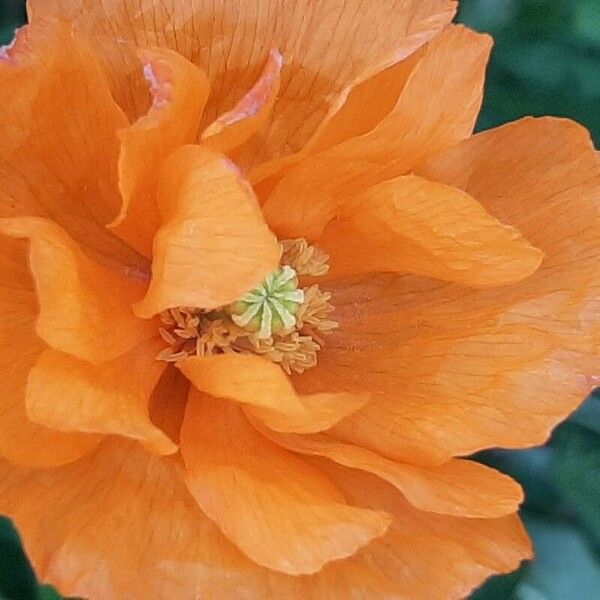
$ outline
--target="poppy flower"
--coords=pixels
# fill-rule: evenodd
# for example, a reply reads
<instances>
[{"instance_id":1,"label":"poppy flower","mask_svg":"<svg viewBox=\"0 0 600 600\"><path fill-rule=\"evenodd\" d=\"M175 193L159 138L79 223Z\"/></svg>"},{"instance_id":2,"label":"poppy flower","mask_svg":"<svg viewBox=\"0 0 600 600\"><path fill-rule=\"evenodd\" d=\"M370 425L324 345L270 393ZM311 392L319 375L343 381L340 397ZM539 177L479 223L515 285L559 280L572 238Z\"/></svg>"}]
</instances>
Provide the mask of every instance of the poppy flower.
<instances>
[{"instance_id":1,"label":"poppy flower","mask_svg":"<svg viewBox=\"0 0 600 600\"><path fill-rule=\"evenodd\" d=\"M0 55L0 290L3 392L0 407L0 511L14 518L39 576L69 595L102 599L159 598L462 598L490 574L512 571L532 550L517 513L523 492L510 478L464 457L492 446L520 448L539 444L594 386L598 348L599 160L584 128L563 119L526 119L473 136L491 39L450 23L457 6L448 0L392 0L374 5L357 0L181 1L171 0L31 0L30 23Z\"/></svg>"}]
</instances>

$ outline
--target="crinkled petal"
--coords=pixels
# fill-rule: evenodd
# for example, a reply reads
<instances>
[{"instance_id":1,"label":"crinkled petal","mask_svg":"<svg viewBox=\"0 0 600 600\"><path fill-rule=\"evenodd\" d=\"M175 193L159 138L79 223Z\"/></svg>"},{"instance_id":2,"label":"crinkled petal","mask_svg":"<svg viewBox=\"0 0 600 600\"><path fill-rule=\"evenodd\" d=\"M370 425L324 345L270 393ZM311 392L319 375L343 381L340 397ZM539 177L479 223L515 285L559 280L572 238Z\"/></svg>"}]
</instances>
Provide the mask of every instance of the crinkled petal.
<instances>
[{"instance_id":1,"label":"crinkled petal","mask_svg":"<svg viewBox=\"0 0 600 600\"><path fill-rule=\"evenodd\" d=\"M150 399L150 415L152 422L162 429L175 443L179 444L180 432L190 387L189 381L171 362L164 371Z\"/></svg>"},{"instance_id":2,"label":"crinkled petal","mask_svg":"<svg viewBox=\"0 0 600 600\"><path fill-rule=\"evenodd\" d=\"M394 108L374 129L358 137L347 140L308 158L289 170L273 191L263 207L266 220L280 238L306 237L314 240L336 215L339 208L357 192L371 185L409 172L429 157L444 149L450 148L471 135L480 108L485 69L491 45L489 38L458 26L447 28L431 42L406 82Z\"/></svg>"},{"instance_id":3,"label":"crinkled petal","mask_svg":"<svg viewBox=\"0 0 600 600\"><path fill-rule=\"evenodd\" d=\"M386 117L393 111L404 88L412 72L422 59L426 46L403 60L374 75L352 89L343 105L339 110L329 121L325 121L306 147L312 154L325 150L352 138L362 136L372 130Z\"/></svg>"},{"instance_id":4,"label":"crinkled petal","mask_svg":"<svg viewBox=\"0 0 600 600\"><path fill-rule=\"evenodd\" d=\"M136 314L148 318L166 309L181 306L189 306L211 309L229 304L262 282L264 278L276 269L279 259L278 241L265 224L251 188L228 159L205 147L195 146L184 146L172 154L163 165L159 181L158 200L162 223L154 241L152 277L146 297L136 306Z\"/></svg>"},{"instance_id":5,"label":"crinkled petal","mask_svg":"<svg viewBox=\"0 0 600 600\"><path fill-rule=\"evenodd\" d=\"M254 430L239 407L224 400L193 392L188 403L181 436L181 447L186 469L188 487L204 512L217 523L226 536L254 561L271 569L294 575L316 573L325 563L350 556L374 539L384 534L388 524L387 516L381 512L357 509L346 504L343 498L326 478L290 453L270 442Z\"/></svg>"},{"instance_id":6,"label":"crinkled petal","mask_svg":"<svg viewBox=\"0 0 600 600\"><path fill-rule=\"evenodd\" d=\"M119 149L117 131L127 125L127 119L112 97L106 77L92 49L65 23L38 23L19 29L16 42L0 56L0 129L3 135L0 150L0 217L42 216L57 222L95 259L117 266L127 272L142 275L149 271L149 262L104 227L118 214L120 202L117 180L117 165Z\"/></svg>"},{"instance_id":7,"label":"crinkled petal","mask_svg":"<svg viewBox=\"0 0 600 600\"><path fill-rule=\"evenodd\" d=\"M36 334L35 327L38 310L34 286L28 269L27 246L25 242L0 236L0 342L4 350L0 359L0 379L2 383L2 393L0 397L0 454L14 463L37 467L46 467L70 462L79 458L94 447L100 439L96 436L81 434L65 434L31 422L28 418L25 409L26 387L30 370L46 347Z\"/></svg>"},{"instance_id":8,"label":"crinkled petal","mask_svg":"<svg viewBox=\"0 0 600 600\"><path fill-rule=\"evenodd\" d=\"M386 181L371 187L344 205L338 219L327 228L318 243L330 256L330 277L367 272L408 272L477 287L486 287L516 282L532 274L540 265L543 253L532 246L513 228L503 224L489 214L475 199L455 188L410 175Z\"/></svg>"},{"instance_id":9,"label":"crinkled petal","mask_svg":"<svg viewBox=\"0 0 600 600\"><path fill-rule=\"evenodd\" d=\"M11 237L28 239L30 246L30 265L37 290L37 297L40 307L37 323L37 334L50 346L81 359L96 363L112 360L136 346L156 333L155 324L136 318L130 306L144 293L144 285L140 282L126 279L108 268L92 262L72 239L57 225L45 219L34 217L0 219L0 232Z\"/></svg>"},{"instance_id":10,"label":"crinkled petal","mask_svg":"<svg viewBox=\"0 0 600 600\"><path fill-rule=\"evenodd\" d=\"M387 536L369 545L369 563L398 584L400 598L419 600L456 600L468 597L471 591L490 575L510 572L516 569L522 560L532 558L532 547L517 513L494 519L449 517L420 511L410 506L391 485L369 474L348 469L318 460L313 463L324 471L354 503L366 507L386 510L395 517Z\"/></svg>"},{"instance_id":11,"label":"crinkled petal","mask_svg":"<svg viewBox=\"0 0 600 600\"><path fill-rule=\"evenodd\" d=\"M340 424L335 436L402 461L442 464L454 455L468 454L489 446L526 447L544 443L552 429L573 410L597 384L597 350L600 339L598 314L600 238L597 199L600 193L600 164L586 131L572 122L555 119L526 119L479 135L434 159L423 174L460 188L479 200L490 213L522 231L546 256L539 270L522 283L495 289L477 290L410 276L379 275L338 280L329 284L340 327L329 339L318 365L293 382L302 394L334 389L382 391L375 400Z\"/></svg>"},{"instance_id":12,"label":"crinkled petal","mask_svg":"<svg viewBox=\"0 0 600 600\"><path fill-rule=\"evenodd\" d=\"M530 556L531 548L517 516L494 519L468 519L434 515L411 508L393 487L357 471L327 471L353 500L380 510L380 506L394 513L394 523L383 538L375 540L353 557L329 563L313 576L291 576L258 566L237 550L201 511L185 487L183 469L173 457L162 458L149 454L132 442L106 440L100 449L76 463L52 470L22 469L0 462L0 511L14 518L39 578L55 585L65 595L86 598L110 598L116 600L136 598L168 598L172 600L193 600L198 597L228 600L263 600L270 598L336 600L356 596L362 600L443 600L463 598L490 574L513 571L521 559Z\"/></svg>"},{"instance_id":13,"label":"crinkled petal","mask_svg":"<svg viewBox=\"0 0 600 600\"><path fill-rule=\"evenodd\" d=\"M53 584L66 596L120 600L143 598L178 600L195 600L199 597L223 600L264 600L269 598L337 600L360 593L360 599L400 600L405 597L398 585L369 563L370 544L357 556L327 564L317 574L310 576L291 576L261 567L242 554L201 511L185 486L183 469L175 457L161 458L146 452L136 443L112 439L105 441L98 451L71 465L51 470L21 469L0 461L0 511L14 518L24 541L25 547L40 579ZM424 545L405 538L395 550L416 565L431 553L417 554ZM406 569L407 580L422 577L421 569ZM448 579L441 565L437 564L440 581ZM426 541L442 544L442 539L429 537ZM434 565L430 563L427 573L433 573Z\"/></svg>"},{"instance_id":14,"label":"crinkled petal","mask_svg":"<svg viewBox=\"0 0 600 600\"><path fill-rule=\"evenodd\" d=\"M247 175L261 199L266 200L286 171L301 160L353 138L366 134L373 129L393 110L404 87L411 73L422 57L424 46L411 55L385 69L372 74L350 90L347 97L339 109L324 120L314 134L300 151L293 154L261 163L249 169Z\"/></svg>"},{"instance_id":15,"label":"crinkled petal","mask_svg":"<svg viewBox=\"0 0 600 600\"><path fill-rule=\"evenodd\" d=\"M234 107L259 78L271 48L279 48L285 59L281 89L271 121L265 129L266 135L253 159L257 163L299 151L324 120L337 111L353 87L378 72L406 57L433 37L455 14L456 2L449 0L393 0L370 11L361 0L331 0L327 2L276 0L237 0L230 2L207 0L164 0L159 3L141 3L137 0L107 0L91 3L84 0L34 0L28 3L33 21L47 17L64 18L89 35L97 47L111 78L114 94L129 116L134 118L145 112L148 100L141 74L137 68L136 48L151 45L171 48L201 67L209 76L213 91L205 117L206 124Z\"/></svg>"},{"instance_id":16,"label":"crinkled petal","mask_svg":"<svg viewBox=\"0 0 600 600\"><path fill-rule=\"evenodd\" d=\"M273 109L280 87L280 77L283 64L283 57L279 51L271 50L263 71L258 80L233 109L221 115L204 129L201 135L201 142L218 152L229 153L243 145L254 134L267 123Z\"/></svg>"},{"instance_id":17,"label":"crinkled petal","mask_svg":"<svg viewBox=\"0 0 600 600\"><path fill-rule=\"evenodd\" d=\"M119 183L123 200L120 213L112 224L117 234L146 256L151 256L153 238L160 225L156 196L157 178L162 161L181 145L192 143L196 138L202 115L209 93L210 85L204 73L185 58L173 51L155 48L141 51L140 56L144 74L150 86L152 104L148 113L133 124L119 132L121 147L119 162Z\"/></svg>"},{"instance_id":18,"label":"crinkled petal","mask_svg":"<svg viewBox=\"0 0 600 600\"><path fill-rule=\"evenodd\" d=\"M347 416L362 408L370 399L369 394L325 393L302 396L297 395L288 378L279 366L259 356L229 353L208 357L191 357L179 362L178 366L196 388L208 394L233 400L242 404L247 412L257 418L272 430L284 432L311 433L326 430Z\"/></svg>"},{"instance_id":19,"label":"crinkled petal","mask_svg":"<svg viewBox=\"0 0 600 600\"><path fill-rule=\"evenodd\" d=\"M373 400L331 429L331 434L341 440L371 449L396 460L418 464L442 464L455 455L467 455L481 449L498 446L519 448L542 444L553 427L582 401L595 385L584 369L592 355L559 348L556 338L536 331L535 326L506 326L489 324L488 328L448 331L432 336L425 335L402 341L396 333L375 332L364 340L371 344L368 349L352 346L344 350L329 348L321 353L319 364L294 383L304 393L317 393L322 389L342 389L356 394L369 389L373 394Z\"/></svg>"},{"instance_id":20,"label":"crinkled petal","mask_svg":"<svg viewBox=\"0 0 600 600\"><path fill-rule=\"evenodd\" d=\"M478 199L489 212L501 220L518 228L535 245L545 252L544 268L538 273L540 279L548 280L547 273L572 277L591 261L596 261L599 244L595 239L599 228L597 193L600 170L600 157L594 149L589 132L577 123L564 119L548 117L539 119L527 118L476 135L452 149L435 156L420 169L424 176L458 188ZM523 292L523 286L518 291Z\"/></svg>"},{"instance_id":21,"label":"crinkled petal","mask_svg":"<svg viewBox=\"0 0 600 600\"><path fill-rule=\"evenodd\" d=\"M29 375L26 402L28 416L32 421L63 432L79 432L122 435L140 441L151 451L160 454L170 454L177 451L177 447L149 418L149 401L166 363L153 359L163 344L151 341L112 361L101 365L93 365L54 350L47 350L38 358Z\"/></svg>"},{"instance_id":22,"label":"crinkled petal","mask_svg":"<svg viewBox=\"0 0 600 600\"><path fill-rule=\"evenodd\" d=\"M14 519L24 540L24 545L40 579L52 583L65 595L86 598L110 598L114 600L137 598L168 598L174 600L191 600L196 596L233 599L244 590L247 577L252 577L253 565L223 537L214 524L203 515L185 487L182 466L172 458L161 458L146 452L132 441L107 439L98 451L71 465L50 471L16 469L2 462L0 509ZM246 582L251 587L262 589L260 576ZM254 599L260 597L254 589Z\"/></svg>"},{"instance_id":23,"label":"crinkled petal","mask_svg":"<svg viewBox=\"0 0 600 600\"><path fill-rule=\"evenodd\" d=\"M414 507L424 511L463 517L482 518L498 517L516 512L523 497L521 487L509 477L490 468L470 460L455 459L436 467L422 467L393 461L365 448L342 443L324 434L311 435L279 434L260 428L261 432L274 442L291 451L309 455L322 456L342 465L372 473L396 487Z\"/></svg>"}]
</instances>

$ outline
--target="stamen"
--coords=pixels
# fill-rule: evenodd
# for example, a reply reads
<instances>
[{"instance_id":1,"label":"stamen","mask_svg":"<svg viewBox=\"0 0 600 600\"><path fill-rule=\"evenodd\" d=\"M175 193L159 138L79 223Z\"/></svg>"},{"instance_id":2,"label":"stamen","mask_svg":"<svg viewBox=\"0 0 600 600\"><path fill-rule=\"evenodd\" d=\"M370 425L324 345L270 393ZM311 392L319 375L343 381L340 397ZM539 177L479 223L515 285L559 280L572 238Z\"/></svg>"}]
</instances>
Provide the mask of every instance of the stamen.
<instances>
[{"instance_id":1,"label":"stamen","mask_svg":"<svg viewBox=\"0 0 600 600\"><path fill-rule=\"evenodd\" d=\"M284 240L279 243L282 251L280 262L282 264L291 266L296 272L298 276L311 276L318 277L326 274L329 269L329 256L320 249L315 246L310 245L304 238L289 240Z\"/></svg>"},{"instance_id":2,"label":"stamen","mask_svg":"<svg viewBox=\"0 0 600 600\"><path fill-rule=\"evenodd\" d=\"M304 289L300 288L298 276L305 275L316 277L328 271L327 255L304 239L280 241L282 252L281 265L278 270L270 274L260 286L244 295L232 305L212 311L183 307L167 310L160 315L163 327L159 328L160 336L170 346L159 353L156 358L169 362L176 362L193 355L202 356L233 352L258 354L280 365L288 374L301 373L317 364L317 354L326 342L324 338L339 325L328 317L333 310L330 293L321 291L317 284Z\"/></svg>"}]
</instances>

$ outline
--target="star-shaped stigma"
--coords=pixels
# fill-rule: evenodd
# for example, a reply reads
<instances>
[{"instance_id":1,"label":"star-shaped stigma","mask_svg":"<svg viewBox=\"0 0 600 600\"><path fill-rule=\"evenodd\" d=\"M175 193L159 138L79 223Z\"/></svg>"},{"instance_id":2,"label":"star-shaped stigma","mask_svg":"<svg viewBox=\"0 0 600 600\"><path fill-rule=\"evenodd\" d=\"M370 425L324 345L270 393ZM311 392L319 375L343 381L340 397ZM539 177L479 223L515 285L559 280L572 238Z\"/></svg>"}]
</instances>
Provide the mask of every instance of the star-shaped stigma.
<instances>
[{"instance_id":1,"label":"star-shaped stigma","mask_svg":"<svg viewBox=\"0 0 600 600\"><path fill-rule=\"evenodd\" d=\"M256 332L256 336L260 339L267 339L277 332L292 330L296 324L296 313L299 307L304 301L304 291L298 288L298 278L295 270L286 264L268 276L262 284L232 304L228 308L232 321L241 328Z\"/></svg>"}]
</instances>

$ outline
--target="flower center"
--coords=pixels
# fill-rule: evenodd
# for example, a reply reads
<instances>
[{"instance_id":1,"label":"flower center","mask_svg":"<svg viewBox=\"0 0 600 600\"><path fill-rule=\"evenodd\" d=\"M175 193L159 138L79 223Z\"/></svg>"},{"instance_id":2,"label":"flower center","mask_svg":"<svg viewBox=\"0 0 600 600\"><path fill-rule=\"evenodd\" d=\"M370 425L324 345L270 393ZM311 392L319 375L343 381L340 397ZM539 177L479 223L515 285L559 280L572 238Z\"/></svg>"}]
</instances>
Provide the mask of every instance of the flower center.
<instances>
[{"instance_id":1,"label":"flower center","mask_svg":"<svg viewBox=\"0 0 600 600\"><path fill-rule=\"evenodd\" d=\"M299 307L304 301L304 291L298 288L298 278L295 270L290 265L285 265L267 277L265 281L257 288L247 294L227 308L232 320L236 325L256 333L258 339L266 339L281 331L292 331L297 322L295 315Z\"/></svg>"},{"instance_id":2,"label":"flower center","mask_svg":"<svg viewBox=\"0 0 600 600\"><path fill-rule=\"evenodd\" d=\"M328 256L304 239L280 241L281 252L280 267L266 278L261 285L246 294L230 305L211 311L190 307L181 307L165 311L160 315L164 326L158 331L169 346L158 354L157 359L169 362L176 362L193 355L206 356L228 352L259 354L280 365L288 373L301 373L317 364L317 353L324 346L324 337L339 325L328 318L333 309L330 303L331 295L320 290L317 284L302 289L299 278L303 276L319 277L328 271Z\"/></svg>"}]
</instances>

